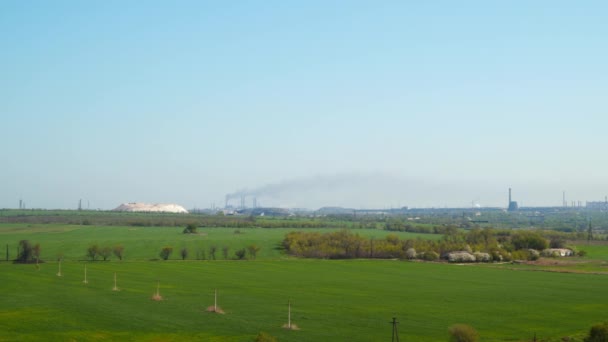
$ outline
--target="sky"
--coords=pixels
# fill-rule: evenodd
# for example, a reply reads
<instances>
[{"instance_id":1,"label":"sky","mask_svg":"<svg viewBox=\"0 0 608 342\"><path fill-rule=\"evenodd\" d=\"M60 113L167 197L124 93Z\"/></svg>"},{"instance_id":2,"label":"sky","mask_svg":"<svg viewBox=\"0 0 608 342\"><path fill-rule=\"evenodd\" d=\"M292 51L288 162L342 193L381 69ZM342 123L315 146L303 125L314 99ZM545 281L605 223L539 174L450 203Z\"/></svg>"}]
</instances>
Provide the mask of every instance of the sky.
<instances>
[{"instance_id":1,"label":"sky","mask_svg":"<svg viewBox=\"0 0 608 342\"><path fill-rule=\"evenodd\" d=\"M80 199L90 208L111 209L125 202L179 203L187 208L223 207L226 193L256 193L258 205L305 207L339 206L359 208L426 207L506 206L509 186L520 205L538 206L561 205L564 190L568 202L602 200L608 193L607 112L608 76L608 3L601 1L212 1L0 1L0 208L17 208L21 198L29 208L76 208Z\"/></svg>"}]
</instances>

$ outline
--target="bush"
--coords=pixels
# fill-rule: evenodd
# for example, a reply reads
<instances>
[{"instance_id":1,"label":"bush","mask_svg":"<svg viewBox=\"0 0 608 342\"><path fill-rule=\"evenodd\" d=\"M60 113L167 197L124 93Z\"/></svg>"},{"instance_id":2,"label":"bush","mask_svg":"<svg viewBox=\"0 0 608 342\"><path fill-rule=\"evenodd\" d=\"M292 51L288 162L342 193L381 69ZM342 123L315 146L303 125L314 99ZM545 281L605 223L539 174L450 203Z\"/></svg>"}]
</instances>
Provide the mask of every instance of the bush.
<instances>
[{"instance_id":1,"label":"bush","mask_svg":"<svg viewBox=\"0 0 608 342\"><path fill-rule=\"evenodd\" d=\"M589 335L583 340L586 342L608 342L608 322L604 322L606 323L600 323L595 325L590 328Z\"/></svg>"},{"instance_id":2,"label":"bush","mask_svg":"<svg viewBox=\"0 0 608 342\"><path fill-rule=\"evenodd\" d=\"M235 250L235 255L239 261L245 258L246 252L245 248L243 248L236 251Z\"/></svg>"},{"instance_id":3,"label":"bush","mask_svg":"<svg viewBox=\"0 0 608 342\"><path fill-rule=\"evenodd\" d=\"M530 249L543 250L548 247L548 243L546 239L542 237L539 233L528 231L519 231L521 232L514 233L511 237L511 242L516 250L525 249Z\"/></svg>"},{"instance_id":4,"label":"bush","mask_svg":"<svg viewBox=\"0 0 608 342\"><path fill-rule=\"evenodd\" d=\"M256 337L254 340L254 342L277 342L277 339L269 334L264 332L260 332Z\"/></svg>"},{"instance_id":5,"label":"bush","mask_svg":"<svg viewBox=\"0 0 608 342\"><path fill-rule=\"evenodd\" d=\"M30 263L35 261L39 261L40 253L41 249L39 244L33 245L27 240L21 240L19 243L19 253L17 258L14 262L21 263Z\"/></svg>"},{"instance_id":6,"label":"bush","mask_svg":"<svg viewBox=\"0 0 608 342\"><path fill-rule=\"evenodd\" d=\"M415 249L413 248L408 248L406 252L406 258L411 260L416 258L417 254Z\"/></svg>"},{"instance_id":7,"label":"bush","mask_svg":"<svg viewBox=\"0 0 608 342\"><path fill-rule=\"evenodd\" d=\"M478 341L478 335L477 331L470 326L465 324L456 324L449 327L448 331L450 335L449 342L474 342Z\"/></svg>"},{"instance_id":8,"label":"bush","mask_svg":"<svg viewBox=\"0 0 608 342\"><path fill-rule=\"evenodd\" d=\"M439 254L433 251L428 251L423 253L422 259L426 261L435 261L439 259Z\"/></svg>"},{"instance_id":9,"label":"bush","mask_svg":"<svg viewBox=\"0 0 608 342\"><path fill-rule=\"evenodd\" d=\"M578 251L577 254L576 252L577 256L583 257L587 255L587 252L583 250Z\"/></svg>"},{"instance_id":10,"label":"bush","mask_svg":"<svg viewBox=\"0 0 608 342\"><path fill-rule=\"evenodd\" d=\"M476 261L476 257L472 254L468 252L464 251L459 251L455 252L452 252L448 254L448 258L449 262L460 262L458 263L467 262L474 262Z\"/></svg>"},{"instance_id":11,"label":"bush","mask_svg":"<svg viewBox=\"0 0 608 342\"><path fill-rule=\"evenodd\" d=\"M197 227L196 225L191 223L187 225L183 232L185 234L196 234L197 232Z\"/></svg>"},{"instance_id":12,"label":"bush","mask_svg":"<svg viewBox=\"0 0 608 342\"><path fill-rule=\"evenodd\" d=\"M162 249L159 255L164 260L168 260L168 259L171 254L173 250L173 248L168 246L163 248Z\"/></svg>"}]
</instances>

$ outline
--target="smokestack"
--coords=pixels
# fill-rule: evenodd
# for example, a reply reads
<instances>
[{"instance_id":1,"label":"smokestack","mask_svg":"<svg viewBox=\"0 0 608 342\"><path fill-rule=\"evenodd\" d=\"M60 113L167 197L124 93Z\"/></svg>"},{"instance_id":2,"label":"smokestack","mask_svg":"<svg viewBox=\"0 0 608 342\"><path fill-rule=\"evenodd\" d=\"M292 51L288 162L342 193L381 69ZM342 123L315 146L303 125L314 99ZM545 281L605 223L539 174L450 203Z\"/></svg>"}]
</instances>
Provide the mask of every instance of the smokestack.
<instances>
[{"instance_id":1,"label":"smokestack","mask_svg":"<svg viewBox=\"0 0 608 342\"><path fill-rule=\"evenodd\" d=\"M511 191L512 191L510 187L509 190L509 205L512 201Z\"/></svg>"}]
</instances>

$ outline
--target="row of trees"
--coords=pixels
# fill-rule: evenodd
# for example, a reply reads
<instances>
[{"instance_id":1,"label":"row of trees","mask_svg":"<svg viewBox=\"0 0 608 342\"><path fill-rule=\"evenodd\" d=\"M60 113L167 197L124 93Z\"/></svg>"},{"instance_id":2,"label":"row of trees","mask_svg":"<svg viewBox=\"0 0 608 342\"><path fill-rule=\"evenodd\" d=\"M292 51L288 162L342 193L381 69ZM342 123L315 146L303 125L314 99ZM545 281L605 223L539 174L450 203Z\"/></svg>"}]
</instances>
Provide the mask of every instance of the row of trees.
<instances>
[{"instance_id":1,"label":"row of trees","mask_svg":"<svg viewBox=\"0 0 608 342\"><path fill-rule=\"evenodd\" d=\"M439 240L415 239L400 239L396 234L389 234L383 239L365 238L346 230L328 233L314 232L290 232L284 238L282 245L289 254L302 257L339 259L348 258L390 258L434 260L440 257L447 257L448 253L456 251L466 251L470 253L485 253L489 255L486 261L508 261L513 258L520 259L529 259L539 256L530 250L542 250L550 247L550 242L537 232L531 231L495 231L491 229L476 229L466 232L456 230L446 230L445 235Z\"/></svg>"},{"instance_id":2,"label":"row of trees","mask_svg":"<svg viewBox=\"0 0 608 342\"><path fill-rule=\"evenodd\" d=\"M252 259L256 259L257 255L261 248L261 247L255 244L253 244L243 248L241 248L234 251L234 259L241 260L248 258ZM162 260L168 260L173 252L173 247L169 246L165 246L160 251L159 255ZM218 250L217 246L214 245L209 247L209 259L216 260L216 255ZM224 245L221 250L224 259L229 261L230 257L230 247ZM182 260L187 259L190 254L189 250L185 247L180 250L180 256ZM207 259L205 249L198 249L196 258L200 260Z\"/></svg>"},{"instance_id":3,"label":"row of trees","mask_svg":"<svg viewBox=\"0 0 608 342\"><path fill-rule=\"evenodd\" d=\"M86 255L90 260L95 261L100 257L105 261L109 259L113 253L119 260L123 260L124 254L124 246L118 245L111 247L107 246L101 247L97 244L93 244L88 247L86 251Z\"/></svg>"}]
</instances>

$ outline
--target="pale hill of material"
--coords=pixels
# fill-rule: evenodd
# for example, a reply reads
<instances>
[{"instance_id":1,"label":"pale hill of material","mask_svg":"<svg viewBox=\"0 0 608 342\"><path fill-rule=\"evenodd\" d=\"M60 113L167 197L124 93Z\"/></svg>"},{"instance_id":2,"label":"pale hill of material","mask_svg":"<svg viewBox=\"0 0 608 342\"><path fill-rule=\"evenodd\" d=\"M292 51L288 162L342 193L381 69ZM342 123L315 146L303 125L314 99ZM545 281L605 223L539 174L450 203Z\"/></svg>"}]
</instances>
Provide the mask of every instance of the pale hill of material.
<instances>
[{"instance_id":1,"label":"pale hill of material","mask_svg":"<svg viewBox=\"0 0 608 342\"><path fill-rule=\"evenodd\" d=\"M155 212L178 213L189 213L186 209L179 205L175 204L159 204L137 203L124 203L119 206L112 211L133 212Z\"/></svg>"}]
</instances>

